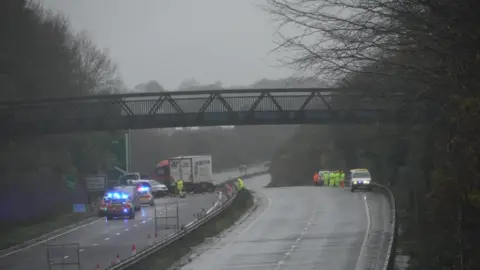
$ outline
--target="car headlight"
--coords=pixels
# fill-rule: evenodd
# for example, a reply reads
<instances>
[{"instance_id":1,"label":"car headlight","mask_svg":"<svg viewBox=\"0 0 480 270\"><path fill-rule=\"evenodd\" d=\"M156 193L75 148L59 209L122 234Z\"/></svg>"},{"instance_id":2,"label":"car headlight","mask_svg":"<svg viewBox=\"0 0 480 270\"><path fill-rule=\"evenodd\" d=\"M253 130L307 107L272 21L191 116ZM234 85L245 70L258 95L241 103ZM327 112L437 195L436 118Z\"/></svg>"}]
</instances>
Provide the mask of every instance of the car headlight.
<instances>
[{"instance_id":1,"label":"car headlight","mask_svg":"<svg viewBox=\"0 0 480 270\"><path fill-rule=\"evenodd\" d=\"M365 184L369 184L370 182L370 180L368 180L364 181Z\"/></svg>"},{"instance_id":2,"label":"car headlight","mask_svg":"<svg viewBox=\"0 0 480 270\"><path fill-rule=\"evenodd\" d=\"M353 181L353 184L357 184L358 182L357 181Z\"/></svg>"}]
</instances>

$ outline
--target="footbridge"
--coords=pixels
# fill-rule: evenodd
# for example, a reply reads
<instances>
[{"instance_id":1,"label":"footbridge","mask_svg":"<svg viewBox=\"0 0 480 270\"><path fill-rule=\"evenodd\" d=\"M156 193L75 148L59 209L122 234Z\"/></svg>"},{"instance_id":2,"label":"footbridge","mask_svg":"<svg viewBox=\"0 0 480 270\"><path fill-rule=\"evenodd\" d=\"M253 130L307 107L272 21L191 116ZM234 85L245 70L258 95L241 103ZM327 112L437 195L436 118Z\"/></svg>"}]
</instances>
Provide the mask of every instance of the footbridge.
<instances>
[{"instance_id":1,"label":"footbridge","mask_svg":"<svg viewBox=\"0 0 480 270\"><path fill-rule=\"evenodd\" d=\"M420 104L405 94L399 93L391 94L379 93L367 95L360 93L333 88L296 88L294 89L239 89L120 94L116 95L96 95L80 97L4 102L0 103L0 122L4 135L54 134L90 131L102 131L197 126L299 124L387 124L408 123L422 121L429 121L428 114L419 112Z\"/></svg>"}]
</instances>

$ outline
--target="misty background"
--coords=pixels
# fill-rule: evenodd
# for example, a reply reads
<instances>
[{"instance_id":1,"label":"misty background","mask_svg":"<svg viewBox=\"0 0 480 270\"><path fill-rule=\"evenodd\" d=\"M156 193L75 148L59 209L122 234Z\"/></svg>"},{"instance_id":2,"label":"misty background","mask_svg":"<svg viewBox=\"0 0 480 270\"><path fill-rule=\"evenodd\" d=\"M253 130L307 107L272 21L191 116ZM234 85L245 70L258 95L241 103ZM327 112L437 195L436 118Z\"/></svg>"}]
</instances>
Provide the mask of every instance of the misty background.
<instances>
[{"instance_id":1,"label":"misty background","mask_svg":"<svg viewBox=\"0 0 480 270\"><path fill-rule=\"evenodd\" d=\"M268 53L277 46L273 42L277 28L271 17L260 8L266 3L262 0L243 0L239 1L225 0L144 0L140 1L118 0L104 0L100 1L88 0L77 1L71 0L36 0L46 8L63 13L69 20L74 31L86 31L97 47L107 49L112 60L117 63L120 75L127 87L132 88L139 83L155 79L168 90L176 89L183 80L192 78L203 84L209 84L219 81L228 86L247 85L264 78L275 79L286 78L293 74L292 70L281 65L278 60L284 55L277 53Z\"/></svg>"},{"instance_id":2,"label":"misty background","mask_svg":"<svg viewBox=\"0 0 480 270\"><path fill-rule=\"evenodd\" d=\"M48 0L28 2L9 0L0 4L0 17L9 25L22 25L16 31L22 35L14 35L10 31L0 32L0 38L22 46L7 47L4 55L11 55L15 61L2 64L2 70L17 70L0 78L1 100L88 95L101 93L150 92L185 90L244 88L272 88L310 86L319 85L316 81L305 82L294 77L294 71L280 65L283 55L271 52L275 47L276 25L260 7L265 1L221 1L217 0L195 1L148 0L136 2L121 0L90 1ZM14 138L0 142L3 150L0 154L0 178L9 180L1 182L0 203L11 206L0 209L0 218L5 229L52 219L62 214L71 214L72 203L87 201L84 175L112 172L114 156L110 142L117 140L118 134L104 132L75 134ZM237 169L240 164L253 164L273 159L280 147L294 132L296 126L245 126L225 128L219 127L137 130L132 131L132 170L151 175L159 160L181 155L212 154L214 171ZM75 175L74 187L67 185L66 175ZM47 198L44 194L57 194ZM74 219L83 218L75 214ZM19 212L19 208L27 210Z\"/></svg>"}]
</instances>

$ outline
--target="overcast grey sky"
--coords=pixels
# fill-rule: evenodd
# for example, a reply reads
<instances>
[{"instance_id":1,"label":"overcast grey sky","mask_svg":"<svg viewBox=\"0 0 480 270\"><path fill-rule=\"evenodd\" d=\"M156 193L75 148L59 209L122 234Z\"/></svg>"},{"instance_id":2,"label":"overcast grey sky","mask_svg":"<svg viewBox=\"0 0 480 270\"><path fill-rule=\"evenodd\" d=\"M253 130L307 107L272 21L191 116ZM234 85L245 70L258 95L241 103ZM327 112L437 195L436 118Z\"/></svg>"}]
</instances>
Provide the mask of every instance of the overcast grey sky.
<instances>
[{"instance_id":1,"label":"overcast grey sky","mask_svg":"<svg viewBox=\"0 0 480 270\"><path fill-rule=\"evenodd\" d=\"M202 83L212 83L220 79L225 85L246 85L263 78L276 79L290 76L293 72L286 68L279 68L280 54L268 54L276 45L272 42L276 28L271 17L259 8L257 4L262 4L264 0L88 0L37 0L46 7L64 13L69 18L74 30L86 30L98 47L109 49L111 57L119 66L120 72L127 86L132 87L137 84L151 80L156 80L168 89L176 88L183 79L193 78Z\"/></svg>"}]
</instances>

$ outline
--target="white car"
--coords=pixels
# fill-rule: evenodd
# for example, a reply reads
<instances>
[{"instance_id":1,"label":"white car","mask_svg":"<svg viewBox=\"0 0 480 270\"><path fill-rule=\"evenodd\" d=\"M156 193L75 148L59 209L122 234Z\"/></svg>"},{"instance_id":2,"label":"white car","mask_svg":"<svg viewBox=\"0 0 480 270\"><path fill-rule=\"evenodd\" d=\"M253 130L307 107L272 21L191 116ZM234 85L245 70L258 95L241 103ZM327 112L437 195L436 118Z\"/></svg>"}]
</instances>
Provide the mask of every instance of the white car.
<instances>
[{"instance_id":1,"label":"white car","mask_svg":"<svg viewBox=\"0 0 480 270\"><path fill-rule=\"evenodd\" d=\"M372 189L371 180L371 175L367 169L354 169L350 171L350 188L351 192L353 192L357 189L365 189L369 191L373 190Z\"/></svg>"},{"instance_id":2,"label":"white car","mask_svg":"<svg viewBox=\"0 0 480 270\"><path fill-rule=\"evenodd\" d=\"M155 197L162 197L168 194L168 189L166 185L162 184L155 180L147 180L151 186L152 188L151 192L153 193Z\"/></svg>"},{"instance_id":3,"label":"white car","mask_svg":"<svg viewBox=\"0 0 480 270\"><path fill-rule=\"evenodd\" d=\"M136 183L134 184L141 183L148 183L150 191L150 193L156 197L160 197L164 196L168 194L168 189L166 185L162 184L155 180L133 180L132 182Z\"/></svg>"}]
</instances>

